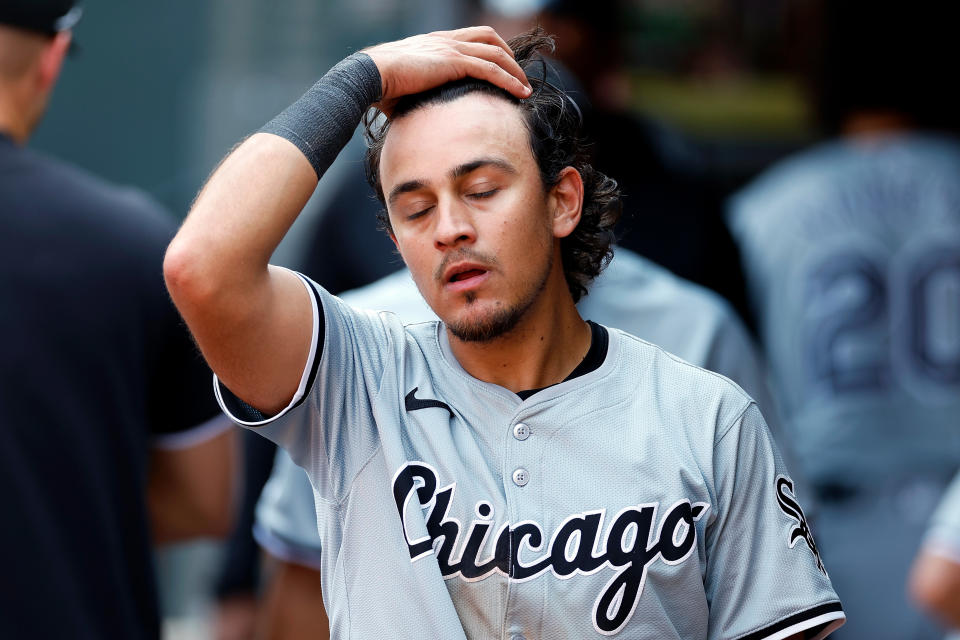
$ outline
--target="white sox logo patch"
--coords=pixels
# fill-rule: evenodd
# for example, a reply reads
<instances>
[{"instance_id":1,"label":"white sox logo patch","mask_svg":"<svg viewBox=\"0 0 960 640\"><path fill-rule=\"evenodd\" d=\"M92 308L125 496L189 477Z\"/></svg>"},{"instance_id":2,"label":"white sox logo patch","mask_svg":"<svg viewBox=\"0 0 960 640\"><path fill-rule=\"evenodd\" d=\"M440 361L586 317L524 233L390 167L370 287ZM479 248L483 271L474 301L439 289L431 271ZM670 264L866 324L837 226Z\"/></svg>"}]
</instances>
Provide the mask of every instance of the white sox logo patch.
<instances>
[{"instance_id":1,"label":"white sox logo patch","mask_svg":"<svg viewBox=\"0 0 960 640\"><path fill-rule=\"evenodd\" d=\"M593 608L593 626L600 634L609 635L617 634L631 618L642 594L648 567L658 559L669 565L677 565L689 558L695 548L696 534L695 523L708 512L710 504L683 500L674 503L659 520L655 536L651 535L657 520L658 503L633 505L620 510L603 535L605 509L573 514L560 523L547 544L543 528L535 521L506 522L497 527L491 556L484 558L479 557L494 529L493 510L489 501L480 501L475 506L476 517L465 529L458 519L448 516L456 487L456 482L440 488L436 471L425 462L411 462L400 468L393 478L393 493L412 563L434 553L444 579L458 578L468 582L478 581L496 573L518 581L526 581L550 572L558 579L569 579L576 575L592 575L606 567L616 572L598 595ZM427 535L413 540L406 521L407 506L414 498L421 509L429 509L426 521ZM535 553L545 548L540 557L525 562L520 555L525 549Z\"/></svg>"},{"instance_id":2,"label":"white sox logo patch","mask_svg":"<svg viewBox=\"0 0 960 640\"><path fill-rule=\"evenodd\" d=\"M776 499L781 510L790 517L798 521L798 525L791 530L789 537L789 546L791 550L802 537L815 558L818 569L825 575L827 574L818 549L802 509L796 499L792 480L781 475L776 477Z\"/></svg>"}]
</instances>

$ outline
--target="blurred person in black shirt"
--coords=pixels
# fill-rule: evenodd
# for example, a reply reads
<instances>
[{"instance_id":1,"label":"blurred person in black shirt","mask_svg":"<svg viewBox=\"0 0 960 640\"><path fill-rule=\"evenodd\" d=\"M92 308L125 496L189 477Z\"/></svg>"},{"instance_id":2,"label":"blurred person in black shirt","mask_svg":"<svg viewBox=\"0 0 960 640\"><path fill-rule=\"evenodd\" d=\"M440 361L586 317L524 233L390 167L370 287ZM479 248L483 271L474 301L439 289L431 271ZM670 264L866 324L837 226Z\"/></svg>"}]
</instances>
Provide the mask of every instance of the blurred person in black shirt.
<instances>
[{"instance_id":1,"label":"blurred person in black shirt","mask_svg":"<svg viewBox=\"0 0 960 640\"><path fill-rule=\"evenodd\" d=\"M229 522L232 434L216 408L211 391L211 377L165 292L161 267L164 250L176 227L172 218L136 190L117 188L80 170L23 147L41 119L71 43L71 29L81 13L71 0L5 0L0 7L0 291L4 304L0 320L0 408L0 480L7 488L4 527L0 528L0 602L0 638L158 638L161 632L150 544L200 535L222 535Z\"/></svg>"}]
</instances>

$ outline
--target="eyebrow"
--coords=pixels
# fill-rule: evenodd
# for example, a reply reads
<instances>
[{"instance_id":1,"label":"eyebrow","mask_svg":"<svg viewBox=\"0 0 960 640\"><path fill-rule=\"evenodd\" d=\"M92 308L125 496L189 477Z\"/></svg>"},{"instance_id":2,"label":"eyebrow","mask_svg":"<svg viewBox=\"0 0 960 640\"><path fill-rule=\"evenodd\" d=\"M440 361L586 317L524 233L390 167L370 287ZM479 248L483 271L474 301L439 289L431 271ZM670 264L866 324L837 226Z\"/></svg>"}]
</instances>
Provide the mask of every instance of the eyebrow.
<instances>
[{"instance_id":1,"label":"eyebrow","mask_svg":"<svg viewBox=\"0 0 960 640\"><path fill-rule=\"evenodd\" d=\"M511 174L518 173L517 169L507 161L499 158L489 157L483 157L460 165L454 168L450 173L452 178L460 178L478 169L489 166L493 166Z\"/></svg>"},{"instance_id":2,"label":"eyebrow","mask_svg":"<svg viewBox=\"0 0 960 640\"><path fill-rule=\"evenodd\" d=\"M499 169L510 174L517 174L518 172L514 166L505 160L499 158L489 157L484 157L456 166L450 173L451 178L457 179L467 175L481 168L491 166ZM392 205L399 196L403 194L419 190L427 186L426 182L419 180L410 180L397 185L391 190L387 199L388 203Z\"/></svg>"},{"instance_id":3,"label":"eyebrow","mask_svg":"<svg viewBox=\"0 0 960 640\"><path fill-rule=\"evenodd\" d=\"M426 183L420 180L410 180L397 185L391 190L388 199L388 204L392 205L400 195L421 189L425 187Z\"/></svg>"}]
</instances>

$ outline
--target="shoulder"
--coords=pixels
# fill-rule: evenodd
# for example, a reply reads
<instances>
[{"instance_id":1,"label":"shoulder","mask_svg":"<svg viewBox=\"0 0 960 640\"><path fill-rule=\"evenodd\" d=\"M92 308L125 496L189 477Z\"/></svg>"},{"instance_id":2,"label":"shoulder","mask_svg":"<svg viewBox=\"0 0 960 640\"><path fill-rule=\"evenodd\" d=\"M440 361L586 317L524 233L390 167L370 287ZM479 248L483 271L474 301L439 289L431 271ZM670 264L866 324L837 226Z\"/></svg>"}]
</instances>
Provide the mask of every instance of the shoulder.
<instances>
[{"instance_id":1,"label":"shoulder","mask_svg":"<svg viewBox=\"0 0 960 640\"><path fill-rule=\"evenodd\" d=\"M640 336L654 343L661 344L657 339L647 337L642 331L635 330L631 324L644 328L645 323L631 322L643 314L654 310L659 317L665 313L678 319L689 318L697 322L726 320L735 317L731 307L721 296L706 288L677 276L665 268L627 249L616 247L614 258L606 270L600 274L580 307L588 311L605 312L615 307L621 311L615 326ZM602 323L612 321L598 318L590 318Z\"/></svg>"},{"instance_id":2,"label":"shoulder","mask_svg":"<svg viewBox=\"0 0 960 640\"><path fill-rule=\"evenodd\" d=\"M602 273L579 306L583 317L615 327L655 344L689 362L729 375L739 368L727 366L723 352L729 349L753 349L748 334L739 317L729 304L718 294L679 277L664 268L625 249L617 248L614 259L606 271Z\"/></svg>"},{"instance_id":3,"label":"shoulder","mask_svg":"<svg viewBox=\"0 0 960 640\"><path fill-rule=\"evenodd\" d=\"M628 381L637 397L648 407L654 407L656 412L669 421L675 420L686 429L699 429L706 425L713 425L716 440L754 403L751 397L737 384L725 376L690 363L658 346L618 329L608 328L612 344L616 344L620 352L622 376Z\"/></svg>"},{"instance_id":4,"label":"shoulder","mask_svg":"<svg viewBox=\"0 0 960 640\"><path fill-rule=\"evenodd\" d=\"M960 541L960 473L959 471L945 492L943 497L931 521L932 528L947 528L952 530L954 539Z\"/></svg>"},{"instance_id":5,"label":"shoulder","mask_svg":"<svg viewBox=\"0 0 960 640\"><path fill-rule=\"evenodd\" d=\"M5 178L0 186L7 201L25 206L29 203L31 215L43 215L65 225L68 229L97 227L116 230L133 238L140 236L171 236L175 228L175 220L158 204L139 189L115 185L76 166L28 149L20 149L13 160L4 163Z\"/></svg>"},{"instance_id":6,"label":"shoulder","mask_svg":"<svg viewBox=\"0 0 960 640\"><path fill-rule=\"evenodd\" d=\"M746 237L758 235L779 235L782 230L778 226L793 219L789 214L797 202L804 202L820 195L825 185L830 184L837 175L844 173L856 162L849 146L839 142L825 142L809 149L798 152L774 164L729 198L726 209L727 220L734 237L742 240Z\"/></svg>"},{"instance_id":7,"label":"shoulder","mask_svg":"<svg viewBox=\"0 0 960 640\"><path fill-rule=\"evenodd\" d=\"M324 354L334 337L343 348L358 349L357 353L384 364L397 360L416 342L418 351L436 351L438 320L430 321L430 315L420 310L418 304L425 306L414 286L409 296L396 295L396 290L390 290L389 284L377 284L378 291L383 286L388 292L384 297L376 290L349 292L340 297L332 294L312 280L301 274L301 278L311 292L324 319ZM401 277L406 273L402 272L384 280L396 280L397 285L404 291L408 285L404 284Z\"/></svg>"},{"instance_id":8,"label":"shoulder","mask_svg":"<svg viewBox=\"0 0 960 640\"><path fill-rule=\"evenodd\" d=\"M910 134L860 141L841 140L822 143L778 162L729 199L728 216L734 232L746 231L763 219L776 218L777 211L788 210L792 214L797 204L810 205L819 201L834 207L858 203L863 196L863 185L870 186L873 192L882 192L902 185L911 190L918 181L926 186L938 182L948 189L956 189L955 175L960 169L960 142L951 137L919 134ZM785 221L782 217L770 224Z\"/></svg>"}]
</instances>

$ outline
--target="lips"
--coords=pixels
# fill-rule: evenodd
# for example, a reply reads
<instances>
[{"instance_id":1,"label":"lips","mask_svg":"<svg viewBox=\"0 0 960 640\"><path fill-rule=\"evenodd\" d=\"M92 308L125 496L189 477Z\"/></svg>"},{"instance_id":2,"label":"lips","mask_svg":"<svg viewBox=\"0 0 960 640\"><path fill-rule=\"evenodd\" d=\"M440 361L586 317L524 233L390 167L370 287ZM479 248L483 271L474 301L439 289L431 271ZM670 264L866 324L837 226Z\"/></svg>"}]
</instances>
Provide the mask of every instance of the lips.
<instances>
[{"instance_id":1,"label":"lips","mask_svg":"<svg viewBox=\"0 0 960 640\"><path fill-rule=\"evenodd\" d=\"M481 269L468 269L468 270L455 273L450 277L450 282L457 282L465 280L479 276L487 272Z\"/></svg>"},{"instance_id":2,"label":"lips","mask_svg":"<svg viewBox=\"0 0 960 640\"><path fill-rule=\"evenodd\" d=\"M461 291L473 288L479 286L486 280L490 272L488 268L481 264L470 262L461 262L448 266L444 271L443 280L446 286L455 291Z\"/></svg>"}]
</instances>

